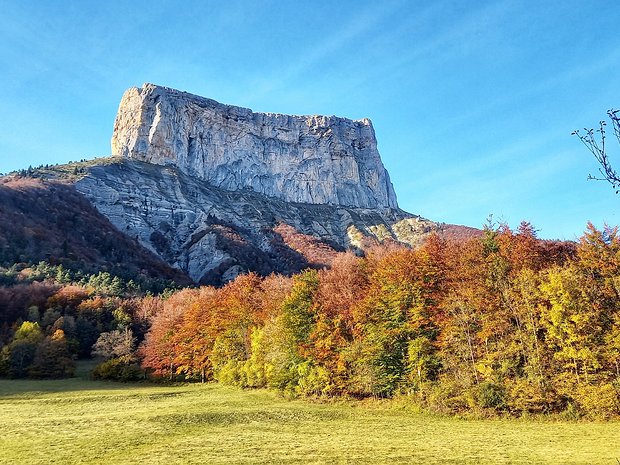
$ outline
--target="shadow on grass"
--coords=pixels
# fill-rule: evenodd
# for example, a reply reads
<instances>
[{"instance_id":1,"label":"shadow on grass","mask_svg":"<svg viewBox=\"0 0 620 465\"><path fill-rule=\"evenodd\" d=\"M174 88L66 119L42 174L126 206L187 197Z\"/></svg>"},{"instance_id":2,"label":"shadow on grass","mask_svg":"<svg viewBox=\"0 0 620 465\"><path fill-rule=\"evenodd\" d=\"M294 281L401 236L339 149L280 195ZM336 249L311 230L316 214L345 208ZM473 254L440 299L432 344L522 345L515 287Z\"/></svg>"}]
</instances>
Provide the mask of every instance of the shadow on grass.
<instances>
[{"instance_id":1,"label":"shadow on grass","mask_svg":"<svg viewBox=\"0 0 620 465\"><path fill-rule=\"evenodd\" d=\"M133 382L96 381L91 379L91 373L93 369L100 361L94 360L86 360L77 362L75 376L71 378L48 380L24 379L0 379L0 400L15 397L26 397L37 394L82 391L121 391L139 388L175 388L175 385L158 383L146 381Z\"/></svg>"},{"instance_id":2,"label":"shadow on grass","mask_svg":"<svg viewBox=\"0 0 620 465\"><path fill-rule=\"evenodd\" d=\"M150 382L129 382L125 383L110 381L98 381L76 378L67 378L69 379L49 380L9 379L0 379L0 400L13 397L22 397L36 394L69 392L76 391L121 391L139 388L163 388L178 389L178 387Z\"/></svg>"}]
</instances>

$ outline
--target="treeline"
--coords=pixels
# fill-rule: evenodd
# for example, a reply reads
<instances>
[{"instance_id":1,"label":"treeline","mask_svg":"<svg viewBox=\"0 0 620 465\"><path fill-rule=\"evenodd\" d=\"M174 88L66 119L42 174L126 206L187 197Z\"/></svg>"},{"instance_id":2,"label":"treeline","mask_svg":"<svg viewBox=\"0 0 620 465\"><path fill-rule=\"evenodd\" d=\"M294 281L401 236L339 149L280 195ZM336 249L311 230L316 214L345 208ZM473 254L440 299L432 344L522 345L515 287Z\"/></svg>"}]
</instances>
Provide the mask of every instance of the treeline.
<instances>
[{"instance_id":1,"label":"treeline","mask_svg":"<svg viewBox=\"0 0 620 465\"><path fill-rule=\"evenodd\" d=\"M10 172L5 175L13 175L20 177L41 177L41 171L54 169L54 168L65 165L69 165L83 163L87 162L88 160L84 158L74 162L70 160L66 163L44 164L39 165L35 167L31 165L26 169L21 169ZM82 166L77 166L77 165L73 167L72 172L74 174L82 174L86 173L86 169ZM5 174L1 173L0 172L0 176L4 176Z\"/></svg>"},{"instance_id":2,"label":"treeline","mask_svg":"<svg viewBox=\"0 0 620 465\"><path fill-rule=\"evenodd\" d=\"M483 237L461 242L446 242L433 235L423 247L413 250L394 246L374 248L363 259L347 253L340 256L329 270L307 271L292 277L244 275L220 289L208 287L182 290L155 304L149 333L138 351L143 365L156 375L178 380L212 380L244 387L268 387L296 396L406 397L423 408L444 412L506 412L514 414L560 412L604 418L620 414L620 240L616 229L598 230L590 225L578 244L539 241L532 226L523 222L515 233L505 226L485 229Z\"/></svg>"},{"instance_id":3,"label":"treeline","mask_svg":"<svg viewBox=\"0 0 620 465\"><path fill-rule=\"evenodd\" d=\"M35 264L20 263L7 267L0 266L0 286L8 286L19 284L38 282L46 282L61 285L72 284L86 288L92 293L121 297L129 295L134 296L148 294L152 295L169 292L179 287L174 281L157 278L151 278L144 275L125 273L119 275L104 271L93 273L86 273L81 270L54 264L45 261L41 261Z\"/></svg>"},{"instance_id":4,"label":"treeline","mask_svg":"<svg viewBox=\"0 0 620 465\"><path fill-rule=\"evenodd\" d=\"M607 417L620 415L620 239L617 229L589 227L577 244L537 240L534 229L525 222L516 230L486 227L483 236L455 242L432 235L422 247L414 250L393 245L371 248L363 258L350 254L339 254L330 269L309 270L290 277L274 275L263 278L253 274L243 275L223 287L188 288L153 296L135 284L106 273L79 276L62 267L45 264L0 269L0 377L70 377L77 358L98 357L102 362L93 373L98 378L132 380L148 375L176 381L215 381L250 388L268 387L292 396L400 397L431 411L523 414L563 412L573 416Z\"/></svg>"},{"instance_id":5,"label":"treeline","mask_svg":"<svg viewBox=\"0 0 620 465\"><path fill-rule=\"evenodd\" d=\"M15 378L61 378L73 375L77 359L99 357L103 360L120 356L123 363L116 362L116 371L103 373L98 370L99 377L130 380L143 377L143 373L132 354L148 329L148 316L141 313L147 306L152 290L161 290L163 280L127 280L106 272L87 274L44 262L29 266L25 264L0 269L0 376ZM173 292L165 289L163 295Z\"/></svg>"}]
</instances>

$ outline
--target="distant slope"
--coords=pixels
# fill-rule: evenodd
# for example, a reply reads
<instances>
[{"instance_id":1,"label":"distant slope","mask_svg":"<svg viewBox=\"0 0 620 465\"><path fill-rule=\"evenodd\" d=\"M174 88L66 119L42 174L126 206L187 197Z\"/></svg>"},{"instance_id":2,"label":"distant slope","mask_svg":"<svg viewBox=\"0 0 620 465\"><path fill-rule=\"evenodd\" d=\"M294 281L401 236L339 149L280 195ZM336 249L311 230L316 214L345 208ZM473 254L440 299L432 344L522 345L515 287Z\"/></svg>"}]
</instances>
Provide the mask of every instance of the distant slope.
<instances>
[{"instance_id":1,"label":"distant slope","mask_svg":"<svg viewBox=\"0 0 620 465\"><path fill-rule=\"evenodd\" d=\"M483 231L480 229L467 226L450 224L443 224L440 229L439 234L444 238L448 240L465 241L474 237L480 237L483 235Z\"/></svg>"},{"instance_id":2,"label":"distant slope","mask_svg":"<svg viewBox=\"0 0 620 465\"><path fill-rule=\"evenodd\" d=\"M43 260L88 272L109 271L124 277L140 276L173 280L180 284L194 283L220 285L242 273L253 271L261 275L276 273L290 275L306 268L321 268L330 265L337 254L346 250L361 252L367 247L385 241L415 246L423 242L430 233L435 232L449 240L462 240L481 234L480 230L463 226L439 224L397 209L367 209L287 202L248 190L226 191L171 168L114 157L30 170L26 174L0 177L0 266L22 262L33 263Z\"/></svg>"},{"instance_id":3,"label":"distant slope","mask_svg":"<svg viewBox=\"0 0 620 465\"><path fill-rule=\"evenodd\" d=\"M133 239L119 231L78 192L73 185L53 180L34 179L27 177L7 176L0 179L0 264L5 265L22 262L33 263L43 260L88 272L108 271L124 276L140 275L149 278L173 280L180 284L187 284L191 282L184 273L169 266Z\"/></svg>"},{"instance_id":4,"label":"distant slope","mask_svg":"<svg viewBox=\"0 0 620 465\"><path fill-rule=\"evenodd\" d=\"M88 168L86 175L76 182L76 189L83 194L120 230L139 240L142 245L158 255L169 264L186 272L195 282L205 284L220 284L244 272L293 274L304 268L328 266L337 252L363 249L367 241L394 241L414 246L421 243L428 234L441 228L438 224L399 209L387 208L380 209L356 208L335 205L289 202L247 189L231 191L216 187L203 180L186 174L175 168L126 159Z\"/></svg>"}]
</instances>

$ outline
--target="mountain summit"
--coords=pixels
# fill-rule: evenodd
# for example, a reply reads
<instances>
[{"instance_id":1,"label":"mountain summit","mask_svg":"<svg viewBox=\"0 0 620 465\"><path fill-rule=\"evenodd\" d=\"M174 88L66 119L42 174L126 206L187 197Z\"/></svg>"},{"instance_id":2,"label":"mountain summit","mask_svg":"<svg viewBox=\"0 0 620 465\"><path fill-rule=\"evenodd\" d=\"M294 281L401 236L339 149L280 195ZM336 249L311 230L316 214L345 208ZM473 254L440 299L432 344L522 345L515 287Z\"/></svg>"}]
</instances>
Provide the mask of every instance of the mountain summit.
<instances>
[{"instance_id":1,"label":"mountain summit","mask_svg":"<svg viewBox=\"0 0 620 465\"><path fill-rule=\"evenodd\" d=\"M184 173L204 180L213 186L230 191L246 189L289 202L337 205L359 208L398 208L395 192L379 155L373 126L369 119L353 120L331 116L296 116L268 113L257 113L245 108L221 104L213 100L151 84L144 84L142 88L130 88L123 96L115 123L112 144L112 154L154 164L175 167Z\"/></svg>"},{"instance_id":2,"label":"mountain summit","mask_svg":"<svg viewBox=\"0 0 620 465\"><path fill-rule=\"evenodd\" d=\"M30 262L47 259L87 269L122 269L130 265L144 276L189 278L196 283L220 285L245 272L293 274L307 267L328 267L339 251L351 250L360 253L376 242L392 241L416 246L432 231L461 235L464 228L438 224L398 208L395 192L379 155L373 127L369 119L353 120L332 116L294 116L255 112L168 88L147 84L126 91L119 107L112 138L112 156L58 167L43 167L25 176L39 178L32 182L17 175L0 181L0 194L5 195L5 210L0 209L0 218L15 224L10 238L0 234L0 258ZM81 232L54 242L42 233L32 238L32 228L22 213L35 210L45 200L52 210L62 209L68 220L59 226L53 215L40 217L40 231L59 229L58 236L79 224ZM118 249L110 256L107 245L114 244ZM85 252L102 249L98 257Z\"/></svg>"},{"instance_id":3,"label":"mountain summit","mask_svg":"<svg viewBox=\"0 0 620 465\"><path fill-rule=\"evenodd\" d=\"M255 271L261 274L296 272L308 266L328 266L338 251L363 249L370 244L391 240L415 246L430 232L440 228L436 223L400 210L387 172L381 161L372 124L369 119L353 120L332 116L295 116L256 112L176 90L145 83L141 88L129 88L122 98L114 126L112 141L113 158L105 164L93 167L74 185L117 229L134 238L172 267L182 270L196 283L221 284L244 272Z\"/></svg>"}]
</instances>

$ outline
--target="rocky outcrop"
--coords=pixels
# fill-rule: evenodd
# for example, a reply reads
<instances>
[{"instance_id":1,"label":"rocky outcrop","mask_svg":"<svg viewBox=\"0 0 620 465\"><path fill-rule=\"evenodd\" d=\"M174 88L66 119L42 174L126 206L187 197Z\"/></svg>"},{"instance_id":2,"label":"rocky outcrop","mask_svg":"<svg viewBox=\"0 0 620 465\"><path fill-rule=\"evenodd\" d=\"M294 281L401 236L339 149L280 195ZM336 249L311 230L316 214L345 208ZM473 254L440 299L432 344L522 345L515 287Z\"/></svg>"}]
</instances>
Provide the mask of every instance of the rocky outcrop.
<instances>
[{"instance_id":1,"label":"rocky outcrop","mask_svg":"<svg viewBox=\"0 0 620 465\"><path fill-rule=\"evenodd\" d=\"M0 184L0 198L4 194L6 234L0 234L0 261L34 261L51 257L88 270L113 270L141 277L173 279L179 283L222 284L245 272L293 274L308 267L328 267L340 251L351 250L359 253L378 242L393 241L415 246L421 243L430 232L437 231L445 237L473 234L458 227L438 224L399 209L389 178L377 152L374 131L369 120L354 121L335 117L264 114L148 84L126 91L116 119L112 144L115 156L34 170L39 181L17 177Z\"/></svg>"},{"instance_id":2,"label":"rocky outcrop","mask_svg":"<svg viewBox=\"0 0 620 465\"><path fill-rule=\"evenodd\" d=\"M184 272L197 283L221 284L244 272L292 274L309 266L322 267L330 264L337 252L348 250L360 251L373 243L391 240L415 246L430 232L441 228L437 224L398 209L395 194L379 155L373 127L368 119L355 121L331 116L293 116L255 112L167 88L146 84L141 88L130 88L123 97L115 123L112 144L113 158L92 167L75 185L118 229L135 239L170 265Z\"/></svg>"},{"instance_id":3,"label":"rocky outcrop","mask_svg":"<svg viewBox=\"0 0 620 465\"><path fill-rule=\"evenodd\" d=\"M308 204L322 204L370 209L397 208L397 200L388 174L381 161L372 124L369 119L353 120L331 116L293 116L269 113L256 113L248 109L221 104L213 100L146 83L142 88L130 88L123 96L115 123L112 141L112 154L158 165L175 167L185 174L206 181L209 185L228 191L249 190L285 201Z\"/></svg>"},{"instance_id":4,"label":"rocky outcrop","mask_svg":"<svg viewBox=\"0 0 620 465\"><path fill-rule=\"evenodd\" d=\"M275 272L290 274L309 266L328 266L334 252L362 248L368 240L391 240L416 245L431 231L439 229L437 224L394 208L374 209L292 202L288 202L249 190L230 191L211 185L196 177L189 176L174 167L165 167L126 159L90 168L88 174L76 183L76 188L85 196L121 231L134 238L169 264L187 273L195 282L221 284L243 272L254 271L264 274Z\"/></svg>"}]
</instances>

